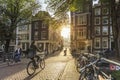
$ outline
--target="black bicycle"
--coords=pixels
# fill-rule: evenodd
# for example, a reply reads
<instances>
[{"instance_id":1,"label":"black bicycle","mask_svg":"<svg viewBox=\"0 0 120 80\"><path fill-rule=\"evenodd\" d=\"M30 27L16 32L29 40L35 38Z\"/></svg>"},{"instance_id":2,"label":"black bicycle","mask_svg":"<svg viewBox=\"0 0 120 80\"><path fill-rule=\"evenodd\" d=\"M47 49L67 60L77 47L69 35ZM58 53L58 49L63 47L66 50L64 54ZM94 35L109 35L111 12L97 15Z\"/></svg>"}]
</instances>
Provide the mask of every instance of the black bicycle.
<instances>
[{"instance_id":1,"label":"black bicycle","mask_svg":"<svg viewBox=\"0 0 120 80\"><path fill-rule=\"evenodd\" d=\"M80 70L81 73L80 74L79 80L114 80L114 79L111 75L111 74L106 73L103 71L101 69L98 65L97 67L97 63L101 60L103 59L101 58L99 59L97 59L92 62L90 62L90 63L86 65L82 68Z\"/></svg>"},{"instance_id":2,"label":"black bicycle","mask_svg":"<svg viewBox=\"0 0 120 80\"><path fill-rule=\"evenodd\" d=\"M32 59L27 65L27 69L26 67L28 75L33 75L36 71L36 69L40 68L43 69L45 68L45 58L44 60L45 55L43 53L42 55L41 53L40 58L37 62L36 57L35 59L36 65L37 63L38 68L36 68L35 64L34 66L34 61Z\"/></svg>"}]
</instances>

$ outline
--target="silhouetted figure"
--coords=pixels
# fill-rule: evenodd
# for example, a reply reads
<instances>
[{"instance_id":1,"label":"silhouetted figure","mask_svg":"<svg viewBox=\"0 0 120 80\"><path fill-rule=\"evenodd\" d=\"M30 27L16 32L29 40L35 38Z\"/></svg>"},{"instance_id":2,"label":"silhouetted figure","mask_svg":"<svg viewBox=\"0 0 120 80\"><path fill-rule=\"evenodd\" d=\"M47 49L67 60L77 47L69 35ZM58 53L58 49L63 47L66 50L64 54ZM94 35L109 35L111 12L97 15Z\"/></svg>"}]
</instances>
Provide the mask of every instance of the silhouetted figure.
<instances>
[{"instance_id":1,"label":"silhouetted figure","mask_svg":"<svg viewBox=\"0 0 120 80\"><path fill-rule=\"evenodd\" d=\"M64 56L66 56L67 52L67 47L64 51Z\"/></svg>"}]
</instances>

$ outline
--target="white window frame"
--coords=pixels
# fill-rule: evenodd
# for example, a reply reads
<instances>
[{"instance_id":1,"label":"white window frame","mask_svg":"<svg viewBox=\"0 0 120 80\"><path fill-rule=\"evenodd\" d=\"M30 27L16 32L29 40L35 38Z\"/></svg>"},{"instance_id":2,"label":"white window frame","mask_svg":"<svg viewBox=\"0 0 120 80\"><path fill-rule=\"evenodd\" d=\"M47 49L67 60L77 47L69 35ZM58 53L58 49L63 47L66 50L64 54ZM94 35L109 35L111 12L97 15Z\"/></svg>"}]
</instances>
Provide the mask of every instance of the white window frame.
<instances>
[{"instance_id":1,"label":"white window frame","mask_svg":"<svg viewBox=\"0 0 120 80\"><path fill-rule=\"evenodd\" d=\"M108 38L102 38L102 48L108 48ZM104 41L106 42L103 42ZM105 46L104 47L104 45L105 45Z\"/></svg>"},{"instance_id":2,"label":"white window frame","mask_svg":"<svg viewBox=\"0 0 120 80\"><path fill-rule=\"evenodd\" d=\"M46 31L42 31L41 34L41 39L46 39L46 37L44 37L48 34L47 33Z\"/></svg>"},{"instance_id":3,"label":"white window frame","mask_svg":"<svg viewBox=\"0 0 120 80\"><path fill-rule=\"evenodd\" d=\"M109 14L109 9L107 7L103 7L102 10L102 14L105 15ZM107 12L105 13L103 12L106 8Z\"/></svg>"},{"instance_id":4,"label":"white window frame","mask_svg":"<svg viewBox=\"0 0 120 80\"><path fill-rule=\"evenodd\" d=\"M38 29L39 23L40 22L35 22L34 25L34 29Z\"/></svg>"},{"instance_id":5,"label":"white window frame","mask_svg":"<svg viewBox=\"0 0 120 80\"><path fill-rule=\"evenodd\" d=\"M87 23L87 15L85 14L83 15L78 15L77 18L77 25L86 25Z\"/></svg>"},{"instance_id":6,"label":"white window frame","mask_svg":"<svg viewBox=\"0 0 120 80\"><path fill-rule=\"evenodd\" d=\"M100 35L101 31L100 26L95 26L95 35ZM98 30L98 34L97 32Z\"/></svg>"},{"instance_id":7,"label":"white window frame","mask_svg":"<svg viewBox=\"0 0 120 80\"><path fill-rule=\"evenodd\" d=\"M100 25L100 17L95 17L95 23L94 21L95 25ZM99 20L99 23L96 23L97 19Z\"/></svg>"},{"instance_id":8,"label":"white window frame","mask_svg":"<svg viewBox=\"0 0 120 80\"><path fill-rule=\"evenodd\" d=\"M108 35L108 26L102 26L102 35ZM106 30L105 31L105 29L106 29Z\"/></svg>"},{"instance_id":9,"label":"white window frame","mask_svg":"<svg viewBox=\"0 0 120 80\"><path fill-rule=\"evenodd\" d=\"M101 13L99 12L101 12L100 8L95 8L94 13L96 15L100 15Z\"/></svg>"},{"instance_id":10,"label":"white window frame","mask_svg":"<svg viewBox=\"0 0 120 80\"><path fill-rule=\"evenodd\" d=\"M46 28L47 27L45 23L42 23L42 28Z\"/></svg>"},{"instance_id":11,"label":"white window frame","mask_svg":"<svg viewBox=\"0 0 120 80\"><path fill-rule=\"evenodd\" d=\"M78 39L86 39L86 35L87 31L86 33L86 28L84 27L82 27L78 29Z\"/></svg>"},{"instance_id":12,"label":"white window frame","mask_svg":"<svg viewBox=\"0 0 120 80\"><path fill-rule=\"evenodd\" d=\"M109 20L108 16L104 16L103 18L102 16L102 24L108 24L108 18ZM104 23L104 21L105 21L105 22Z\"/></svg>"},{"instance_id":13,"label":"white window frame","mask_svg":"<svg viewBox=\"0 0 120 80\"><path fill-rule=\"evenodd\" d=\"M95 38L94 40L94 44L95 48L100 48L101 44L101 42L100 38ZM97 42L99 45L100 46L97 46Z\"/></svg>"}]
</instances>

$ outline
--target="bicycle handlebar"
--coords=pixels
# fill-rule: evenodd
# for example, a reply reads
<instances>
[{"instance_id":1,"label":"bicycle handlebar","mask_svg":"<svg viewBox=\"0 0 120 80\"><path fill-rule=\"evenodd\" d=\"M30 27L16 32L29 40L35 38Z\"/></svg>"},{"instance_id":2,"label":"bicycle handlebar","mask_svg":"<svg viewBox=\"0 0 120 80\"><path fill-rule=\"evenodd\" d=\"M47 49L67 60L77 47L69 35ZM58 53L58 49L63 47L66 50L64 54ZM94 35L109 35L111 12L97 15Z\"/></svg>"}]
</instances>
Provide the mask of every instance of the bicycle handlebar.
<instances>
[{"instance_id":1,"label":"bicycle handlebar","mask_svg":"<svg viewBox=\"0 0 120 80\"><path fill-rule=\"evenodd\" d=\"M79 70L82 71L86 69L86 68L91 66L92 65L93 65L99 61L99 59L98 59L93 62L89 62L91 63L84 66L84 67Z\"/></svg>"}]
</instances>

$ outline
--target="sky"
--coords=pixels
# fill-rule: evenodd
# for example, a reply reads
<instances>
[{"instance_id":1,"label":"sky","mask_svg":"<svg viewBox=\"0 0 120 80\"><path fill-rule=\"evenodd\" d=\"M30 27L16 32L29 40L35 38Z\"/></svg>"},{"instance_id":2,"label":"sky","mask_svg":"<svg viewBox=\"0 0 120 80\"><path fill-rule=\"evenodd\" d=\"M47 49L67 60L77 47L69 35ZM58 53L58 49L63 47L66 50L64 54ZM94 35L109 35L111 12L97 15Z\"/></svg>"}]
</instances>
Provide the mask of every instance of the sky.
<instances>
[{"instance_id":1,"label":"sky","mask_svg":"<svg viewBox=\"0 0 120 80\"><path fill-rule=\"evenodd\" d=\"M42 3L42 10L45 11L46 9L47 4L44 3L45 0L37 0L41 5Z\"/></svg>"}]
</instances>

